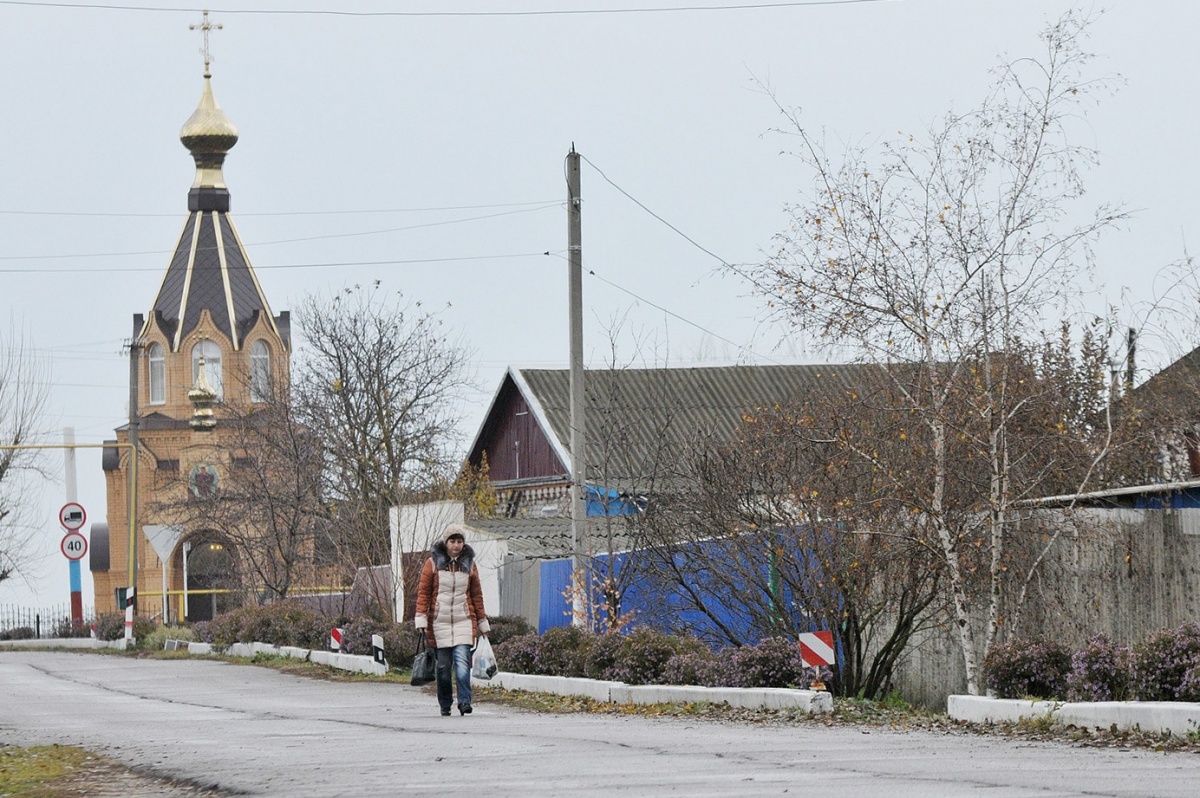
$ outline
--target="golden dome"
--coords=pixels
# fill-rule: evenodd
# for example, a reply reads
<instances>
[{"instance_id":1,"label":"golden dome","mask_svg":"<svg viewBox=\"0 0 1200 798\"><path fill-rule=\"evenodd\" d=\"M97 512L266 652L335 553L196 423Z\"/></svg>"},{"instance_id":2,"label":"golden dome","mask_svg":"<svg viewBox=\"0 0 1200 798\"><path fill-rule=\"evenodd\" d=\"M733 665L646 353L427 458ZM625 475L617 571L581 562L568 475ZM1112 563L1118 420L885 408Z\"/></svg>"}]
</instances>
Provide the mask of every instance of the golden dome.
<instances>
[{"instance_id":1,"label":"golden dome","mask_svg":"<svg viewBox=\"0 0 1200 798\"><path fill-rule=\"evenodd\" d=\"M238 139L237 128L221 109L215 100L211 87L211 78L206 74L203 93L198 107L182 127L180 137L185 147L194 153L228 152L236 143Z\"/></svg>"},{"instance_id":2,"label":"golden dome","mask_svg":"<svg viewBox=\"0 0 1200 798\"><path fill-rule=\"evenodd\" d=\"M204 74L204 89L198 106L181 129L180 138L185 147L192 153L197 165L197 175L196 186L224 187L220 169L225 155L238 141L238 129L217 104L213 95L210 75Z\"/></svg>"}]
</instances>

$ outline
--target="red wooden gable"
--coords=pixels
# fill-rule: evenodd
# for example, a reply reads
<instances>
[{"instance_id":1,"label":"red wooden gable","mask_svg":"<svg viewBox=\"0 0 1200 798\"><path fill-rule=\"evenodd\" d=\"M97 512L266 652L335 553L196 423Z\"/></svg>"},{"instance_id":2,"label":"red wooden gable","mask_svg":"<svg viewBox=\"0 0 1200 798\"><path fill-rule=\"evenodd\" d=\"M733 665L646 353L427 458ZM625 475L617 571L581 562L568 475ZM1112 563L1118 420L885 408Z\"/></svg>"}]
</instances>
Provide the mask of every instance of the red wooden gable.
<instances>
[{"instance_id":1,"label":"red wooden gable","mask_svg":"<svg viewBox=\"0 0 1200 798\"><path fill-rule=\"evenodd\" d=\"M506 376L468 459L473 466L479 467L484 451L487 457L490 479L493 483L542 478L548 480L561 480L568 470L566 466L555 453L544 430L510 375Z\"/></svg>"}]
</instances>

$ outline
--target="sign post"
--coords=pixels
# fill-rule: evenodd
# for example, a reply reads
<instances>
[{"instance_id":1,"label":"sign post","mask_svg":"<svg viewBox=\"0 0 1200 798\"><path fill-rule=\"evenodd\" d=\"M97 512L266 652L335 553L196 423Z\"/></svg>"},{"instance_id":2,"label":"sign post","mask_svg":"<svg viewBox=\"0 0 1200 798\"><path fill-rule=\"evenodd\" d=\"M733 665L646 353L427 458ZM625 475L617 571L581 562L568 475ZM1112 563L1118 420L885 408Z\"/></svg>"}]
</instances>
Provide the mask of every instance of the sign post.
<instances>
[{"instance_id":1,"label":"sign post","mask_svg":"<svg viewBox=\"0 0 1200 798\"><path fill-rule=\"evenodd\" d=\"M803 665L814 669L814 680L810 687L814 690L824 690L825 686L820 677L820 667L825 666L832 666L835 662L835 652L832 631L820 631L812 633L801 633L798 637L798 641Z\"/></svg>"},{"instance_id":2,"label":"sign post","mask_svg":"<svg viewBox=\"0 0 1200 798\"><path fill-rule=\"evenodd\" d=\"M69 561L71 620L73 629L81 629L83 624L82 582L80 561L87 551L88 547L87 538L79 531L86 522L87 514L81 504L72 501L63 505L58 514L59 522L66 532L60 544L60 549Z\"/></svg>"}]
</instances>

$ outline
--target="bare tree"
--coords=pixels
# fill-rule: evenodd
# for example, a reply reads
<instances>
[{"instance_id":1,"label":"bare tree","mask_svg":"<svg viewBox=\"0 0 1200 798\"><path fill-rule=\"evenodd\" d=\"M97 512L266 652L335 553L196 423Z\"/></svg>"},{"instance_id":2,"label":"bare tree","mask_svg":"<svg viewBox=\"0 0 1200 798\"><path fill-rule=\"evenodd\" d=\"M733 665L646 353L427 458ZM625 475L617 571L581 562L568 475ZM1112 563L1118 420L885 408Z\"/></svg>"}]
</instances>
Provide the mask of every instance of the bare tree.
<instances>
[{"instance_id":1,"label":"bare tree","mask_svg":"<svg viewBox=\"0 0 1200 798\"><path fill-rule=\"evenodd\" d=\"M1074 301L1078 277L1088 266L1089 244L1100 231L1122 217L1119 211L1103 206L1077 225L1072 205L1083 196L1082 169L1093 161L1095 153L1072 142L1069 127L1107 83L1084 76L1090 57L1081 48L1087 21L1068 14L1043 32L1044 52L1040 59L1020 59L1000 66L994 90L973 112L950 115L924 136L912 135L886 145L877 163L863 150L849 151L837 166L794 113L787 114L802 157L816 174L810 199L791 208L792 226L779 236L777 254L750 273L780 311L828 345L855 348L864 359L888 367L914 428L921 428L927 446L925 476L914 499L925 534L940 546L970 693L979 692L979 662L995 638L1001 619L1006 537L1013 522L1013 502L1033 489L1011 466L1022 453L1012 448L1014 427L1029 411L1012 367L1023 359L1008 356L1039 341L1044 324ZM956 492L954 449L968 441L986 455L987 468L970 491ZM968 431L955 428L971 406L981 422ZM988 553L980 571L970 559L985 547Z\"/></svg>"},{"instance_id":2,"label":"bare tree","mask_svg":"<svg viewBox=\"0 0 1200 798\"><path fill-rule=\"evenodd\" d=\"M332 297L310 296L297 313L303 342L292 378L298 419L318 437L325 460L323 493L332 504L333 539L342 562L351 567L390 562L389 509L402 503L426 500L452 482L457 463L453 452L463 389L470 387L469 350L443 328L441 319L398 295L387 295L377 281L371 288L351 287Z\"/></svg>"},{"instance_id":3,"label":"bare tree","mask_svg":"<svg viewBox=\"0 0 1200 798\"><path fill-rule=\"evenodd\" d=\"M763 637L831 629L841 655L835 665L832 686L836 693L877 697L890 689L893 669L930 605L939 599L941 569L934 548L914 534L913 513L890 491L910 445L895 432L907 419L893 407L882 369L859 368L851 370L862 380L858 387L814 392L749 415L732 442L699 442L684 459L683 487L653 505L647 523L661 531L654 550L667 601L704 620L683 625L721 644L753 644ZM859 448L870 449L873 458L860 457Z\"/></svg>"},{"instance_id":4,"label":"bare tree","mask_svg":"<svg viewBox=\"0 0 1200 798\"><path fill-rule=\"evenodd\" d=\"M48 392L48 371L23 335L10 326L7 336L0 337L0 445L19 446L34 443L42 433ZM43 459L36 450L20 449L0 449L0 582L18 576L33 563L35 556L31 543L38 528L29 518L36 499L35 481L45 476Z\"/></svg>"},{"instance_id":5,"label":"bare tree","mask_svg":"<svg viewBox=\"0 0 1200 798\"><path fill-rule=\"evenodd\" d=\"M198 495L185 485L172 494L175 500L159 504L155 510L176 522L205 529L231 548L238 573L234 582L253 591L259 602L285 599L298 584L311 584L331 558L329 507L323 496L325 463L319 438L296 418L295 409L286 394L275 393L272 399L247 408L225 403L221 413L222 447L229 460L229 476L218 489Z\"/></svg>"}]
</instances>

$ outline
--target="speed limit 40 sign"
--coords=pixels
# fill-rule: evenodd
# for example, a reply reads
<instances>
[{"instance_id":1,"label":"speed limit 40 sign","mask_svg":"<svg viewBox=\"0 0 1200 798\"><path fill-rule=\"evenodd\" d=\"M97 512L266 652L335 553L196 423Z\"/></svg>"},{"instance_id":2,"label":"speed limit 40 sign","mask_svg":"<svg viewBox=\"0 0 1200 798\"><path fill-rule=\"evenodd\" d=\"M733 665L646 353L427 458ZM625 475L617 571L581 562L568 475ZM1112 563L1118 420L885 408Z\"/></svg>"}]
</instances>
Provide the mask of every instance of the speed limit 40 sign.
<instances>
[{"instance_id":1,"label":"speed limit 40 sign","mask_svg":"<svg viewBox=\"0 0 1200 798\"><path fill-rule=\"evenodd\" d=\"M80 560L86 555L88 548L88 543L86 538L81 532L73 531L64 535L60 544L60 548L63 554L70 560Z\"/></svg>"}]
</instances>

